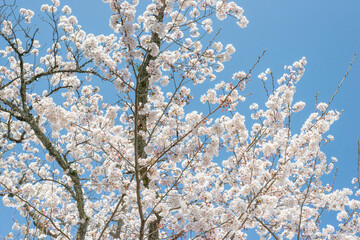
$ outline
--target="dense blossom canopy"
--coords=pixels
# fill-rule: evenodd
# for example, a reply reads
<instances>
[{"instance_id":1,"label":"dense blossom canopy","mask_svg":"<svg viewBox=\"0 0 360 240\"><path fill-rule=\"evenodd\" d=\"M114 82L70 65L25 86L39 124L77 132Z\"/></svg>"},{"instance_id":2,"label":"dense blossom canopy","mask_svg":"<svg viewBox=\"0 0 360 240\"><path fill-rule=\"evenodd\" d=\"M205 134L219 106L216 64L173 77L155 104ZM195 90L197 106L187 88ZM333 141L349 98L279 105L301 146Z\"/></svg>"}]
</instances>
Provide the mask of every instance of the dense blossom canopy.
<instances>
[{"instance_id":1,"label":"dense blossom canopy","mask_svg":"<svg viewBox=\"0 0 360 240\"><path fill-rule=\"evenodd\" d=\"M305 102L293 100L297 83L305 72L306 58L285 67L285 72L274 84L265 104L253 103L250 107L252 114L247 119L237 107L246 100L245 88L252 77L251 73L261 57L251 69L236 72L231 79L220 81L215 78L236 51L232 44L225 45L217 40L218 32L214 25L217 20L236 21L241 29L248 25L243 9L234 2L223 0L154 0L141 3L137 0L102 0L113 10L109 22L113 33L109 35L96 35L86 32L72 13L70 6L62 6L59 0L53 0L41 6L40 17L50 25L52 30L50 42L39 42L36 26L31 21L37 15L31 10L17 7L5 1L0 8L1 37L0 62L0 186L3 205L17 210L23 218L14 222L13 231L6 237L64 239L246 239L250 229L254 229L261 239L356 239L360 230L359 212L360 202L351 189L334 189L331 184L323 183L323 175L331 173L336 158L328 159L320 147L334 139L331 135L326 135L330 127L340 116L340 112L329 109L329 103L318 103L317 108L306 120L297 134L291 131L291 117L305 108ZM211 86L196 98L191 94L192 86L206 82ZM336 219L340 223L331 225L323 215L332 210ZM273 75L269 68L257 76L264 82ZM203 111L194 111L193 103L203 105Z\"/></svg>"}]
</instances>

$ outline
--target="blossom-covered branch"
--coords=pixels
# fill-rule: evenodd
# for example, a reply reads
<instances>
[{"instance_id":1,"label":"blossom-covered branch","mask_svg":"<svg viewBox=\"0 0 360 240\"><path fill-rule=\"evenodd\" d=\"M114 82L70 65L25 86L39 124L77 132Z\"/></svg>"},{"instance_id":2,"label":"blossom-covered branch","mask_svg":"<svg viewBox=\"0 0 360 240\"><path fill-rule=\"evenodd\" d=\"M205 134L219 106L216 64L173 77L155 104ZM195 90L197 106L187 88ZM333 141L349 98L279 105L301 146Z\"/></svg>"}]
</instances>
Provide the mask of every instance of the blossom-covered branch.
<instances>
[{"instance_id":1,"label":"blossom-covered branch","mask_svg":"<svg viewBox=\"0 0 360 240\"><path fill-rule=\"evenodd\" d=\"M273 72L269 69L256 75L263 81L267 97L265 104L255 103L250 105L251 116L240 110L249 95L246 90L265 52L260 55L251 68L234 72L232 78L221 81L217 79L236 50L234 46L220 41L221 29L215 23L219 20L234 21L243 29L249 24L243 9L234 2L218 0L154 0L149 3L136 0L102 0L111 9L110 26L112 33L97 35L88 32L79 23L70 6L61 4L59 0L50 0L41 6L37 14L32 10L16 6L14 2L4 1L0 6L0 188L3 205L17 210L24 219L19 218L13 225L14 232L21 236L56 239L247 239L249 229L254 229L261 239L327 239L331 238L346 239L356 238L360 232L359 211L360 203L353 191L347 188L337 189L324 181L324 176L332 172L337 158L328 159L320 147L334 140L331 135L324 136L342 113L329 108L334 97L327 103L319 103L297 132L291 126L306 105L304 101L293 102L296 86L303 76L307 62L305 57L285 68L285 73L275 81ZM325 210L337 213L336 218L330 222L323 214ZM266 79L272 77L272 90L267 90Z\"/></svg>"}]
</instances>

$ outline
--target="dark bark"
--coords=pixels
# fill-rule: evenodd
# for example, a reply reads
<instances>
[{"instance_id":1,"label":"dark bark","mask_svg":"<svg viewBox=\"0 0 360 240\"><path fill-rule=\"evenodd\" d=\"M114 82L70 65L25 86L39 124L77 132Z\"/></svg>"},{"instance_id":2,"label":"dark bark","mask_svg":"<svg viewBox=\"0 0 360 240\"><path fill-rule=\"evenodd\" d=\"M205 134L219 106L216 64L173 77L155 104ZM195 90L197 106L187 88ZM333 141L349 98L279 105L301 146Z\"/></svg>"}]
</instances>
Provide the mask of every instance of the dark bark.
<instances>
[{"instance_id":1,"label":"dark bark","mask_svg":"<svg viewBox=\"0 0 360 240\"><path fill-rule=\"evenodd\" d=\"M149 94L149 81L150 75L146 69L151 61L156 59L158 57L146 53L146 56L142 64L139 69L138 74L138 83L136 95L136 101L141 108L147 103L147 99ZM158 226L160 222L161 217L155 212L157 219L149 223L148 238L150 240L159 240L159 231ZM146 142L141 136L137 136L137 150L139 158L146 158L147 156L145 150ZM146 166L140 166L140 174L143 184L145 188L149 188L149 183L150 181L147 175L148 170ZM134 124L138 124L138 130L137 134L139 135L140 131L146 131L146 126L147 116L139 114L138 118L138 122ZM164 17L164 13L166 6L163 0L163 6L158 10L158 14L156 18L159 22L163 22ZM153 32L152 35L151 41L157 45L160 50L161 44L161 39L157 33Z\"/></svg>"}]
</instances>

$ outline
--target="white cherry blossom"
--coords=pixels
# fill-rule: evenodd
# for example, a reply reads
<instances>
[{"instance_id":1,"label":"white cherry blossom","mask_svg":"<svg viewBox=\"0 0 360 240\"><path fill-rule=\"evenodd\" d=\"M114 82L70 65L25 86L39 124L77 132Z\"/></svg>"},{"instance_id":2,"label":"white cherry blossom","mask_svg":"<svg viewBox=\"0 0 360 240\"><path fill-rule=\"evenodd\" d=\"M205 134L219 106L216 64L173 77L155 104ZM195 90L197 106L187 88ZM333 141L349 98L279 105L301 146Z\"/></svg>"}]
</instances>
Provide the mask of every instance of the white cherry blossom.
<instances>
[{"instance_id":1,"label":"white cherry blossom","mask_svg":"<svg viewBox=\"0 0 360 240\"><path fill-rule=\"evenodd\" d=\"M303 58L284 68L284 73L278 78L264 103L252 103L250 107L251 115L247 117L244 106L252 75L264 81L274 74L271 69L238 69L231 78L218 80L218 72L226 70L226 64L236 52L234 45L220 42L215 34L217 20L235 21L243 29L249 23L242 8L233 1L213 0L156 0L145 2L134 0L103 0L104 6L110 8L109 24L113 32L107 35L88 33L68 5L62 5L59 0L46 1L37 11L9 6L1 8L13 14L1 16L1 38L7 43L0 48L0 191L4 206L15 209L19 213L7 238L17 235L30 238L71 239L248 239L249 229L255 230L260 239L357 239L360 232L358 188L337 189L324 179L336 165L336 158L329 158L322 150L322 146L335 139L328 132L341 113L331 109L331 103L318 103L314 112L310 113L299 130L291 128L291 122L307 104L296 98L296 85L304 74L307 61ZM50 24L54 31L51 38L40 38L32 27L37 14ZM332 221L327 219L326 211L331 211ZM357 186L360 180L355 178L352 183Z\"/></svg>"}]
</instances>

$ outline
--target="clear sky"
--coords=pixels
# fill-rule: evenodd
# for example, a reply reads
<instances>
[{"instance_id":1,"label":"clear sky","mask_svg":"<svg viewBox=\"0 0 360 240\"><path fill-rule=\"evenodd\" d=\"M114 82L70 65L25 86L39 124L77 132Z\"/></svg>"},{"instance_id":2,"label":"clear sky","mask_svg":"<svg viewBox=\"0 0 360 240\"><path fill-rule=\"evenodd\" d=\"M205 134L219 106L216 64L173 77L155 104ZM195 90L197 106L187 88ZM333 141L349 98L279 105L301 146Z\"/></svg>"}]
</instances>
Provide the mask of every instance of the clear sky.
<instances>
[{"instance_id":1,"label":"clear sky","mask_svg":"<svg viewBox=\"0 0 360 240\"><path fill-rule=\"evenodd\" d=\"M305 56L308 62L304 76L298 85L295 100L301 100L307 103L306 109L297 115L296 124L301 124L314 109L315 95L319 91L318 100L328 102L345 73L355 53L360 53L360 0L318 0L314 1L306 0L299 1L279 0L233 0L244 8L246 17L251 21L246 29L242 29L229 19L224 22L218 22L214 29L223 28L219 39L225 43L233 43L237 50L231 61L226 63L224 72L218 78L223 80L230 79L233 73L240 70L247 71L253 64L264 49L267 49L267 53L255 70L254 75L256 76L269 66L274 73L275 79L283 74L283 65L289 65ZM335 141L324 148L324 150L328 157L335 156L340 161L335 165L339 168L336 187L351 186L349 182L356 173L357 147L356 142L360 135L360 55L330 108L344 111L340 120L335 123L330 133L335 136ZM97 34L112 32L108 26L109 17L111 13L107 5L100 0L63 0L62 5L67 4L71 6L80 23L86 32ZM246 89L253 94L247 100L249 104L253 102L263 103L265 94L260 81L255 76ZM10 220L13 211L5 210L0 202L0 236L3 236L11 230L12 221ZM36 0L17 0L17 6L29 8L37 12L41 4L51 2Z\"/></svg>"}]
</instances>

